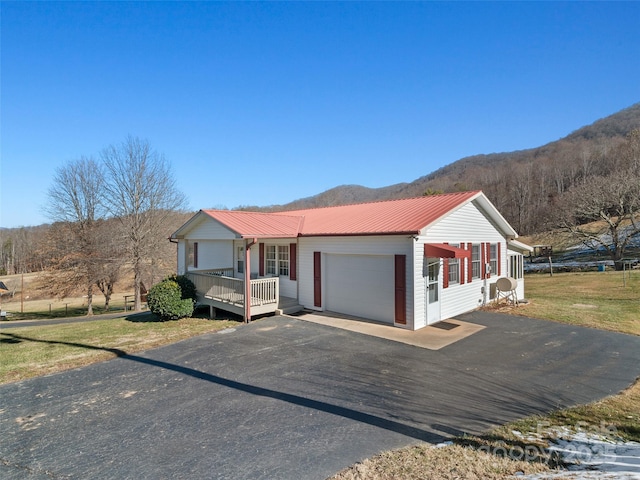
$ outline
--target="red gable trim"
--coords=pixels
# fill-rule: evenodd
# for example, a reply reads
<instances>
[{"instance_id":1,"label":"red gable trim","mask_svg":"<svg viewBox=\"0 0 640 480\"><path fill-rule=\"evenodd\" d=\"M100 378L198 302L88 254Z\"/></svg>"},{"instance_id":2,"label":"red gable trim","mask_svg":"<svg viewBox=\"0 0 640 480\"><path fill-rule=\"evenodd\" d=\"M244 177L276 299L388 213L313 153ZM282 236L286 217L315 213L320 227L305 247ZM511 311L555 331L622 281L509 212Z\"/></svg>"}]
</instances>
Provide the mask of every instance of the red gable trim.
<instances>
[{"instance_id":1,"label":"red gable trim","mask_svg":"<svg viewBox=\"0 0 640 480\"><path fill-rule=\"evenodd\" d=\"M444 244L428 243L424 245L424 257L441 258L470 258L471 254L470 251L459 248Z\"/></svg>"}]
</instances>

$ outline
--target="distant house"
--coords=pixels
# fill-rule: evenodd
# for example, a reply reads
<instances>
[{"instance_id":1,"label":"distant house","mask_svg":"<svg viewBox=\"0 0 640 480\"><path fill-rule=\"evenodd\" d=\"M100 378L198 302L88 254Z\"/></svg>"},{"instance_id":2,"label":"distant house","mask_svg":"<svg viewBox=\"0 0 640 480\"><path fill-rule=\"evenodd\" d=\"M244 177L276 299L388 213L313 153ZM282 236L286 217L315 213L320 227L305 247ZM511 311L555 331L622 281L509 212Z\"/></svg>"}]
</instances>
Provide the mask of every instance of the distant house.
<instances>
[{"instance_id":1,"label":"distant house","mask_svg":"<svg viewBox=\"0 0 640 480\"><path fill-rule=\"evenodd\" d=\"M201 210L170 237L177 245L177 273L188 275L196 284L199 302L242 315L248 320L254 315L305 308L310 310L338 312L414 330L474 309L490 301L495 294L495 280L507 276L517 279L516 298L524 297L523 254L531 248L515 240L518 235L481 191L467 192L275 213L210 210Z\"/></svg>"}]
</instances>

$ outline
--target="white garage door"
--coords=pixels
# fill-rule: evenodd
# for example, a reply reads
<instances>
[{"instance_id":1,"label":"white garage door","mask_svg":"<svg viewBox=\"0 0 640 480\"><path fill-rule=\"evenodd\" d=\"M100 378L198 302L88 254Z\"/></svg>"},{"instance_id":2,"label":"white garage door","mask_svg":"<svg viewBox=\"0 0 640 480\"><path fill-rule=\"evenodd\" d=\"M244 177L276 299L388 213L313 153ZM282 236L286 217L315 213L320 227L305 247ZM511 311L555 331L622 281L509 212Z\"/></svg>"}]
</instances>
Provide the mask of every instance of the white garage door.
<instances>
[{"instance_id":1,"label":"white garage door","mask_svg":"<svg viewBox=\"0 0 640 480\"><path fill-rule=\"evenodd\" d=\"M325 274L326 278L326 309L332 311L390 323L393 323L395 311L394 302L394 256L344 255L334 255L328 254L326 258Z\"/></svg>"}]
</instances>

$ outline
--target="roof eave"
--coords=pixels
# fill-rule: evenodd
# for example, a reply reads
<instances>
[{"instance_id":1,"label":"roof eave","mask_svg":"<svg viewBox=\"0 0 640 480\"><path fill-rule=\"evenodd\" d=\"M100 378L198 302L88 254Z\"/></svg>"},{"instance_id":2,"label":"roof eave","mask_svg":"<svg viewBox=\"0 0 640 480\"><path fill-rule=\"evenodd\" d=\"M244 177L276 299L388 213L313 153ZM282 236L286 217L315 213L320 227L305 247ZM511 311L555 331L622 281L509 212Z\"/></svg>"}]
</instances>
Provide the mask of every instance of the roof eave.
<instances>
[{"instance_id":1,"label":"roof eave","mask_svg":"<svg viewBox=\"0 0 640 480\"><path fill-rule=\"evenodd\" d=\"M517 250L529 252L533 252L534 248L524 243L520 242L516 240L509 240L507 243L508 248L511 247Z\"/></svg>"},{"instance_id":2,"label":"roof eave","mask_svg":"<svg viewBox=\"0 0 640 480\"><path fill-rule=\"evenodd\" d=\"M260 239L269 239L290 238L296 238L299 236L296 234L263 234L265 233L258 234L254 234L246 233L244 234L239 234L239 237L245 239L253 238Z\"/></svg>"},{"instance_id":3,"label":"roof eave","mask_svg":"<svg viewBox=\"0 0 640 480\"><path fill-rule=\"evenodd\" d=\"M300 234L299 237L343 237L366 236L417 236L421 232L413 230L414 231L404 231L382 232L346 232L338 233L340 232L328 233L310 233Z\"/></svg>"}]
</instances>

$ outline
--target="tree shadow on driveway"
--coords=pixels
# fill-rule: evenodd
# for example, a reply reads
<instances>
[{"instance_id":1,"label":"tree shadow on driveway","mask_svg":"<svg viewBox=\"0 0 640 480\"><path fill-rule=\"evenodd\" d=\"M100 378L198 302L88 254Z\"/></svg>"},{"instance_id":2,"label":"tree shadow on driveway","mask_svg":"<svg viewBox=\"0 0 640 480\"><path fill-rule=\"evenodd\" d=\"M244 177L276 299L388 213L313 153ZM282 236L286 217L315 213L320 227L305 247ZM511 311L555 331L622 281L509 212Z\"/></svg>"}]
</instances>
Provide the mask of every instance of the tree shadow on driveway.
<instances>
[{"instance_id":1,"label":"tree shadow on driveway","mask_svg":"<svg viewBox=\"0 0 640 480\"><path fill-rule=\"evenodd\" d=\"M201 380L254 395L274 399L338 416L407 436L424 442L435 443L443 441L446 437L399 422L346 407L308 398L298 395L279 391L232 380L191 368L127 353L121 349L104 347L78 343L39 339L11 333L0 333L4 337L1 341L15 343L25 341L64 345L108 352L123 359L172 371Z\"/></svg>"}]
</instances>

